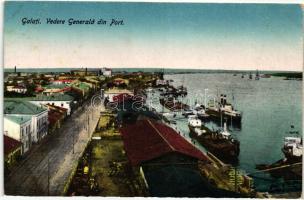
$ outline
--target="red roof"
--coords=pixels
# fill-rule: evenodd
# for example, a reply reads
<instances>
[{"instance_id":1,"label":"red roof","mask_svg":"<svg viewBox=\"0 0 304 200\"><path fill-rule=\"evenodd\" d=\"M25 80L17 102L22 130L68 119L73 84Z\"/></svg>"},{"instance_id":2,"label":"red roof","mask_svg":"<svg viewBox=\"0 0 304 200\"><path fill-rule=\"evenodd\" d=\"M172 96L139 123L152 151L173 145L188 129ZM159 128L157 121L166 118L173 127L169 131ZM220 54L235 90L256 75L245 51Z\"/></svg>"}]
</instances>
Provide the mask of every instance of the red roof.
<instances>
[{"instance_id":1,"label":"red roof","mask_svg":"<svg viewBox=\"0 0 304 200\"><path fill-rule=\"evenodd\" d=\"M4 136L4 154L7 155L15 150L21 146L22 146L22 143L21 142L14 139L5 135Z\"/></svg>"},{"instance_id":2,"label":"red roof","mask_svg":"<svg viewBox=\"0 0 304 200\"><path fill-rule=\"evenodd\" d=\"M128 157L132 165L137 165L141 163L152 159L157 158L168 153L176 152L201 160L208 160L208 158L199 150L181 136L173 129L169 127L164 124L149 120L140 120L134 124L128 125L120 130L124 143L124 147Z\"/></svg>"},{"instance_id":3,"label":"red roof","mask_svg":"<svg viewBox=\"0 0 304 200\"><path fill-rule=\"evenodd\" d=\"M52 81L55 82L64 82L69 83L75 81L71 79L59 79L57 80Z\"/></svg>"}]
</instances>

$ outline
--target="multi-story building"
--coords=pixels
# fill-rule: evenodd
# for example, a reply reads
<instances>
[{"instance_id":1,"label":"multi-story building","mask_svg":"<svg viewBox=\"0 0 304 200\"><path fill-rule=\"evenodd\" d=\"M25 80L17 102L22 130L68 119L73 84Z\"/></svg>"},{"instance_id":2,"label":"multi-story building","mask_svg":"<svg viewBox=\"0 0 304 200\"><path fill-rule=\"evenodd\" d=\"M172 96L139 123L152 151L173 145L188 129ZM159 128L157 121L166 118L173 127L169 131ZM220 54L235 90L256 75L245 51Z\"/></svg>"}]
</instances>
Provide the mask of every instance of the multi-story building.
<instances>
[{"instance_id":1,"label":"multi-story building","mask_svg":"<svg viewBox=\"0 0 304 200\"><path fill-rule=\"evenodd\" d=\"M41 105L42 106L36 106L35 104L28 102L28 100L20 98L21 99L8 98L4 100L4 116L7 117L13 117L11 116L19 117L23 117L23 120L26 116L31 118L31 142L34 143L38 142L47 135L48 129L48 112L46 108ZM8 127L7 126L4 122L4 127Z\"/></svg>"},{"instance_id":2,"label":"multi-story building","mask_svg":"<svg viewBox=\"0 0 304 200\"><path fill-rule=\"evenodd\" d=\"M9 115L5 115L4 118L4 133L5 135L21 142L22 143L21 150L21 155L27 152L31 146L31 137L32 133L31 122L31 116L19 116Z\"/></svg>"}]
</instances>

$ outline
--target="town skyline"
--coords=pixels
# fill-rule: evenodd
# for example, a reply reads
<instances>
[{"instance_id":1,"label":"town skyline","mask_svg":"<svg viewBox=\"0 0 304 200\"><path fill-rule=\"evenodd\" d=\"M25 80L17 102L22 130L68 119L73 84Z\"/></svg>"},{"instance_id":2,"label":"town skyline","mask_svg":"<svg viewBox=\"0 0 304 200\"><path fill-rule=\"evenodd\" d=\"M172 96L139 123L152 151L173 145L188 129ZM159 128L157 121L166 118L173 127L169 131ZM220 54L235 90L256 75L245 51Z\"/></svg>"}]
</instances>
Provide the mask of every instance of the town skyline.
<instances>
[{"instance_id":1,"label":"town skyline","mask_svg":"<svg viewBox=\"0 0 304 200\"><path fill-rule=\"evenodd\" d=\"M91 2L86 4L58 2L35 2L27 3L22 6L22 2L6 2L6 7L4 27L4 67L9 68L45 68L51 66L55 68L73 67L77 68L95 66L114 68L165 68L180 69L188 67L192 69L223 70L255 70L288 71L303 71L302 11L300 5L291 5L269 4L265 5L249 4L217 4L139 3L97 3ZM71 19L95 19L97 24L98 19L124 21L123 25L109 26L76 24L70 26L67 22ZM28 24L22 25L22 18L39 19L41 24ZM66 20L66 24L47 24L46 19L60 20Z\"/></svg>"}]
</instances>

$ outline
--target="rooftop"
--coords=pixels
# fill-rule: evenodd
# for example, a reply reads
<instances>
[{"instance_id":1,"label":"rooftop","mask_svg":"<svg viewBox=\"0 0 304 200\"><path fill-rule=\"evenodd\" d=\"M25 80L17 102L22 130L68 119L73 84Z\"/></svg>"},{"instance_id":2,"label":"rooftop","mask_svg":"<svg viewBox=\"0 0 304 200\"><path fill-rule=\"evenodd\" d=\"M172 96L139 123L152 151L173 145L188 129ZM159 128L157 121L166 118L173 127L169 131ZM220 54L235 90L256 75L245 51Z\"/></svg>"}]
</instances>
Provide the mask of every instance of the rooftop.
<instances>
[{"instance_id":1,"label":"rooftop","mask_svg":"<svg viewBox=\"0 0 304 200\"><path fill-rule=\"evenodd\" d=\"M85 90L89 90L90 88L90 87L87 83L83 82L79 82L79 83L73 85L73 87L80 88L78 89Z\"/></svg>"},{"instance_id":2,"label":"rooftop","mask_svg":"<svg viewBox=\"0 0 304 200\"><path fill-rule=\"evenodd\" d=\"M34 115L38 114L47 110L46 108L37 106L31 103L26 100L28 98L5 98L4 101L4 114L19 114L30 115Z\"/></svg>"},{"instance_id":3,"label":"rooftop","mask_svg":"<svg viewBox=\"0 0 304 200\"><path fill-rule=\"evenodd\" d=\"M69 87L69 85L67 84L50 84L45 86L44 87L44 88L49 89L63 89L67 87Z\"/></svg>"},{"instance_id":4,"label":"rooftop","mask_svg":"<svg viewBox=\"0 0 304 200\"><path fill-rule=\"evenodd\" d=\"M199 150L187 141L181 136L173 129L169 127L164 124L154 121L150 120L139 120L134 124L130 124L120 130L122 135L123 140L126 153L132 165L137 165L142 163L164 155L168 153L176 152L185 155L202 160L207 160L208 158Z\"/></svg>"},{"instance_id":5,"label":"rooftop","mask_svg":"<svg viewBox=\"0 0 304 200\"><path fill-rule=\"evenodd\" d=\"M133 92L129 90L125 89L111 88L105 91L106 94L133 94Z\"/></svg>"},{"instance_id":6,"label":"rooftop","mask_svg":"<svg viewBox=\"0 0 304 200\"><path fill-rule=\"evenodd\" d=\"M34 101L73 101L74 99L74 97L70 95L66 94L55 94L51 95L37 95L36 97L30 98L29 99L29 100Z\"/></svg>"},{"instance_id":7,"label":"rooftop","mask_svg":"<svg viewBox=\"0 0 304 200\"><path fill-rule=\"evenodd\" d=\"M31 117L29 116L15 116L7 115L3 117L5 117L5 118L11 121L20 125L25 123L26 122L31 120Z\"/></svg>"}]
</instances>

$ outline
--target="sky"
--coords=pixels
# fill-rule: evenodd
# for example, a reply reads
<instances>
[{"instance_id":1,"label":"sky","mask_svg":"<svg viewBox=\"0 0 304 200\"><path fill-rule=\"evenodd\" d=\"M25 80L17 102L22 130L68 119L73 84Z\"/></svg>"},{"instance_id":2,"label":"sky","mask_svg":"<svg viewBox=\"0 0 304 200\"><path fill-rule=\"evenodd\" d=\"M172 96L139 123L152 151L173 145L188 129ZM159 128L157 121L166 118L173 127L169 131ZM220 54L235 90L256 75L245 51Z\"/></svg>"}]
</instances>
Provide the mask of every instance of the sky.
<instances>
[{"instance_id":1,"label":"sky","mask_svg":"<svg viewBox=\"0 0 304 200\"><path fill-rule=\"evenodd\" d=\"M243 70L283 70L302 71L303 65L303 44L302 11L300 5L272 4L215 4L197 3L193 4L185 3L143 3L69 2L5 2L4 19L4 66L21 68L42 67L130 67L216 69ZM67 20L72 19L78 20L95 19L95 24L91 25L77 24L69 25ZM46 24L47 18L65 20L65 24ZM40 24L22 24L23 18L32 19L40 19ZM123 20L123 25L110 26L111 19ZM97 25L99 19L107 20L107 25Z\"/></svg>"}]
</instances>

